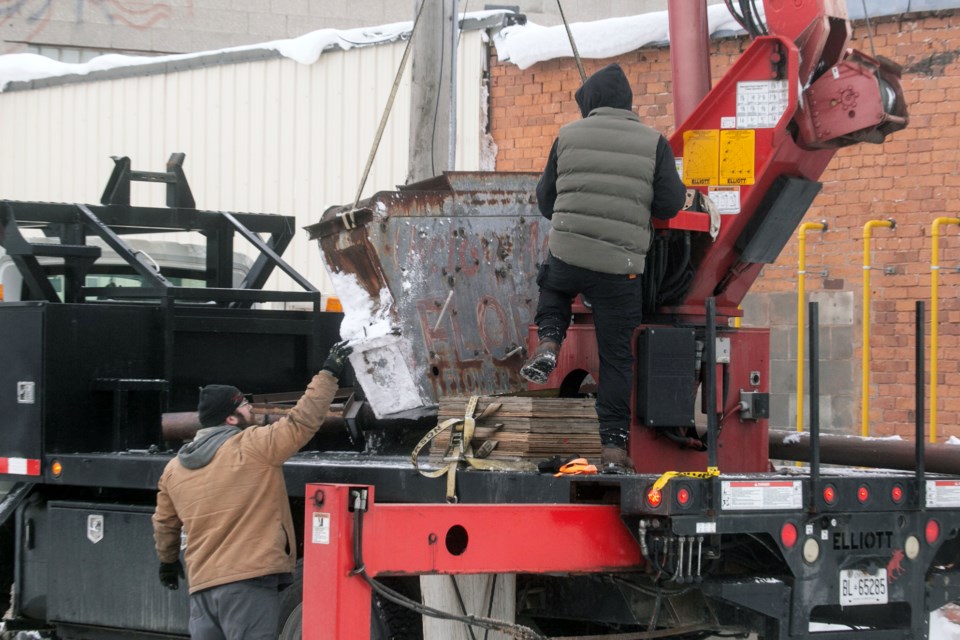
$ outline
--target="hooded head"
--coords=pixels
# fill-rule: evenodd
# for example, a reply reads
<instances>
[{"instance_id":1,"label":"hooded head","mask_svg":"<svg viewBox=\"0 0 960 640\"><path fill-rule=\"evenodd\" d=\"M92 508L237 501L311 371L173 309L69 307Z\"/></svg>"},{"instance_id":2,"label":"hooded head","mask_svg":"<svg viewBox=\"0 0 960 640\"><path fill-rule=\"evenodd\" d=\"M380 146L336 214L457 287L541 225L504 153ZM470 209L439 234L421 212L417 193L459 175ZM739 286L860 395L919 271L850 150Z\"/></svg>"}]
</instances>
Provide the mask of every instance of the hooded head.
<instances>
[{"instance_id":1,"label":"hooded head","mask_svg":"<svg viewBox=\"0 0 960 640\"><path fill-rule=\"evenodd\" d=\"M198 416L202 427L209 427L223 424L227 417L232 415L245 400L244 396L238 388L227 385L214 385L204 386L200 391L198 407Z\"/></svg>"},{"instance_id":2,"label":"hooded head","mask_svg":"<svg viewBox=\"0 0 960 640\"><path fill-rule=\"evenodd\" d=\"M632 110L632 91L627 78L620 66L615 62L592 74L576 92L575 97L581 111L582 116L586 117L593 110L599 107L610 107L628 110Z\"/></svg>"}]
</instances>

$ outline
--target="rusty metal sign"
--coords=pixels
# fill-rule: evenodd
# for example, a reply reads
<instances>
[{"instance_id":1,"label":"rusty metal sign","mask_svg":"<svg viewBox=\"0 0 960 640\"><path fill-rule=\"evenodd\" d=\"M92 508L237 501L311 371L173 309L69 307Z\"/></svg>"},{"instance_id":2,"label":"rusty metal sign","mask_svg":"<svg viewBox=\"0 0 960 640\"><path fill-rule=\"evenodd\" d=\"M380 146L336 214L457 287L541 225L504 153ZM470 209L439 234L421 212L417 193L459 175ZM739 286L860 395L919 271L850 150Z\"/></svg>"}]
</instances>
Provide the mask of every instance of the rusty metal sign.
<instances>
[{"instance_id":1,"label":"rusty metal sign","mask_svg":"<svg viewBox=\"0 0 960 640\"><path fill-rule=\"evenodd\" d=\"M510 393L527 389L518 371L526 355L528 328L533 321L538 295L536 273L545 255L549 221L540 216L535 199L536 173L454 172L364 200L356 210L336 206L326 211L320 222L307 229L317 241L346 314L341 332L355 343L351 360L359 382L377 416L423 413L434 408L442 397Z\"/></svg>"}]
</instances>

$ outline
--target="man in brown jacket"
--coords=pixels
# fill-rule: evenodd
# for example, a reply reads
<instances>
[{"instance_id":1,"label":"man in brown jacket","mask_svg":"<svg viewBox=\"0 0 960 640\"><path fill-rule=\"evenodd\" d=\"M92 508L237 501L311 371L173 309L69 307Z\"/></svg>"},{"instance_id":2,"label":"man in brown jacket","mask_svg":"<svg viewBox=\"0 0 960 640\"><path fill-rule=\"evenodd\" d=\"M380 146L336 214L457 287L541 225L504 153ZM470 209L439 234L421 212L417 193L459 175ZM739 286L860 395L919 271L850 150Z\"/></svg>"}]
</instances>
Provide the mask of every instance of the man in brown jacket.
<instances>
[{"instance_id":1,"label":"man in brown jacket","mask_svg":"<svg viewBox=\"0 0 960 640\"><path fill-rule=\"evenodd\" d=\"M279 610L278 586L288 583L295 565L297 541L281 466L314 436L328 411L351 348L345 342L334 345L320 373L316 374L296 406L282 419L265 427L254 426L250 405L238 389L224 385L209 385L201 390L198 408L201 427L192 443L185 445L166 467L158 483L159 492L153 522L156 547L160 562L159 578L166 588L177 589L184 572L179 560L182 530L186 536L185 557L190 595L190 634L196 640L276 640Z\"/></svg>"}]
</instances>

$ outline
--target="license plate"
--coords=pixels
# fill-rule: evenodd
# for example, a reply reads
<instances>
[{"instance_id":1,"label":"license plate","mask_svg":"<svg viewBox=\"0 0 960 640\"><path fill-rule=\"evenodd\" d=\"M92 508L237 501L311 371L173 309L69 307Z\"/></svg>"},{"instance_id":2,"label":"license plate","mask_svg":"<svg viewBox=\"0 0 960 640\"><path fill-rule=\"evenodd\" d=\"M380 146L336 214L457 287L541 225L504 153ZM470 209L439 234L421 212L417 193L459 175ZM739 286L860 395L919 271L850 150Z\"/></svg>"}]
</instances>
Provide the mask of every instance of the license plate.
<instances>
[{"instance_id":1,"label":"license plate","mask_svg":"<svg viewBox=\"0 0 960 640\"><path fill-rule=\"evenodd\" d=\"M888 601L887 574L885 569L880 569L874 575L860 570L840 570L840 593L839 602L841 606L851 606L871 604L886 604Z\"/></svg>"}]
</instances>

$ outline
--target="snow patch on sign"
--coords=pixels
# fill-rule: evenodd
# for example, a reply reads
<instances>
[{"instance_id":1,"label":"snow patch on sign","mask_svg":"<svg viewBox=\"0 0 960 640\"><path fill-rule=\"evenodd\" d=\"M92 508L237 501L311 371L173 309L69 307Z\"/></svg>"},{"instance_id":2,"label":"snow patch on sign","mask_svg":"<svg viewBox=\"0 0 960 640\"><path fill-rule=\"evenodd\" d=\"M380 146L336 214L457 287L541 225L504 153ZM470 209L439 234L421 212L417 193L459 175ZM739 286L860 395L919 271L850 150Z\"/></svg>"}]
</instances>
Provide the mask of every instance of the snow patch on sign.
<instances>
[{"instance_id":1,"label":"snow patch on sign","mask_svg":"<svg viewBox=\"0 0 960 640\"><path fill-rule=\"evenodd\" d=\"M369 292L362 287L354 273L329 273L333 286L343 308L344 316L340 330L341 338L352 342L375 338L391 333L394 299L388 288L382 288L376 299L372 298Z\"/></svg>"},{"instance_id":2,"label":"snow patch on sign","mask_svg":"<svg viewBox=\"0 0 960 640\"><path fill-rule=\"evenodd\" d=\"M377 418L392 417L418 417L433 405L420 393L417 382L425 375L417 366L409 340L401 335L396 320L397 314L396 301L388 288L382 287L374 298L360 283L355 274L339 272L330 274L335 291L342 304L344 315L340 330L341 338L350 341L354 351L349 358L357 380Z\"/></svg>"}]
</instances>

